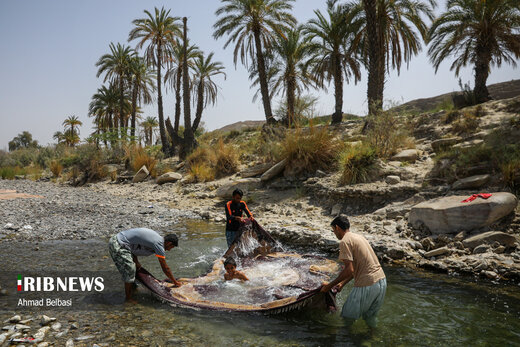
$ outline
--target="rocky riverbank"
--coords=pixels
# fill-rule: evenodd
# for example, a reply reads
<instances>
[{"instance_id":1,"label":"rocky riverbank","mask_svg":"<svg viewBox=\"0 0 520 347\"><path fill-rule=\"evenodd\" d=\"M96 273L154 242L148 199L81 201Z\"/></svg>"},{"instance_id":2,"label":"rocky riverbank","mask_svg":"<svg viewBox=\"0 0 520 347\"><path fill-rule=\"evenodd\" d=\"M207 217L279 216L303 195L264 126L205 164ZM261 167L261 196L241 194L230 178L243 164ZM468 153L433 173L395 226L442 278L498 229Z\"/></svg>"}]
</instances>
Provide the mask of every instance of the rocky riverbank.
<instances>
[{"instance_id":1,"label":"rocky riverbank","mask_svg":"<svg viewBox=\"0 0 520 347\"><path fill-rule=\"evenodd\" d=\"M439 194L432 191L419 191L409 184L381 186L371 184L357 190L334 189L328 177L309 179L296 185L286 181L256 187L244 196L255 217L274 236L288 246L336 255L338 250L338 242L330 231L329 224L334 215L345 211L350 217L353 231L362 233L371 243L378 255L384 262L448 273L454 275L469 274L499 282L520 280L520 249L516 235L520 217L513 213L503 221L478 232L433 235L425 229L415 229L407 222L412 206ZM84 239L106 237L118 231L135 226L145 226L165 232L181 218L199 218L223 224L225 199L217 197L218 187L233 186L237 176L205 184L185 184L181 182L159 185L151 179L140 183L117 184L107 181L78 188L46 182L35 182L24 180L0 181L0 189L44 196L39 198L5 200L0 214L4 224L0 232L0 241L22 240ZM384 207L372 212L363 211L362 205L376 204ZM391 201L393 197L410 196L403 201Z\"/></svg>"}]
</instances>

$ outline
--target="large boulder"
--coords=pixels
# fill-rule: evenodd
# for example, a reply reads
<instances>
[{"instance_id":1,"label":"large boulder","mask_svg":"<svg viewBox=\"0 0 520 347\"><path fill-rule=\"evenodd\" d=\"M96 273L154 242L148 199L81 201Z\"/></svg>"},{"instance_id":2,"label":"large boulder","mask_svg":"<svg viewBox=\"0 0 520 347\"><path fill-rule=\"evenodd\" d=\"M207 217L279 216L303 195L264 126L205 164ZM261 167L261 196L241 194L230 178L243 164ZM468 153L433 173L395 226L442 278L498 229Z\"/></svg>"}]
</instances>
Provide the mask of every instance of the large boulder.
<instances>
[{"instance_id":1,"label":"large boulder","mask_svg":"<svg viewBox=\"0 0 520 347\"><path fill-rule=\"evenodd\" d=\"M460 202L468 197L466 196L454 196L438 198L424 202L414 206L410 212L408 222L414 228L419 228L423 225L427 227L433 234L454 233L464 230L469 231L482 228L488 226L515 210L519 200L513 194L504 192L495 193L488 199L477 198L471 202L464 203Z\"/></svg>"},{"instance_id":2,"label":"large boulder","mask_svg":"<svg viewBox=\"0 0 520 347\"><path fill-rule=\"evenodd\" d=\"M509 247L513 247L517 241L518 242L517 238L513 235L498 231L489 231L491 232L486 232L472 236L462 241L465 247L472 249L484 244L491 244L495 242L499 242L502 246Z\"/></svg>"},{"instance_id":3,"label":"large boulder","mask_svg":"<svg viewBox=\"0 0 520 347\"><path fill-rule=\"evenodd\" d=\"M244 178L254 177L260 175L264 173L274 165L271 163L262 163L264 164L260 164L249 167L240 172L240 176Z\"/></svg>"},{"instance_id":4,"label":"large boulder","mask_svg":"<svg viewBox=\"0 0 520 347\"><path fill-rule=\"evenodd\" d=\"M245 178L225 184L218 188L215 193L216 196L222 198L226 199L230 199L233 191L236 189L240 189L244 191L244 193L254 190L260 187L261 183L260 178Z\"/></svg>"},{"instance_id":5,"label":"large boulder","mask_svg":"<svg viewBox=\"0 0 520 347\"><path fill-rule=\"evenodd\" d=\"M287 159L283 159L283 160L279 162L273 166L263 174L260 178L263 182L267 181L273 178L279 174L284 170L287 163Z\"/></svg>"},{"instance_id":6,"label":"large boulder","mask_svg":"<svg viewBox=\"0 0 520 347\"><path fill-rule=\"evenodd\" d=\"M392 161L407 162L408 162L412 163L416 161L419 155L418 151L415 149L408 149L402 151L391 158Z\"/></svg>"},{"instance_id":7,"label":"large boulder","mask_svg":"<svg viewBox=\"0 0 520 347\"><path fill-rule=\"evenodd\" d=\"M178 173L174 172L167 172L156 179L156 183L160 185L164 184L165 183L172 183L177 182L177 181L182 179L182 175Z\"/></svg>"},{"instance_id":8,"label":"large boulder","mask_svg":"<svg viewBox=\"0 0 520 347\"><path fill-rule=\"evenodd\" d=\"M489 180L491 176L489 174L486 174L482 175L477 175L458 180L452 185L452 189L455 190L470 189L479 188L485 185Z\"/></svg>"},{"instance_id":9,"label":"large boulder","mask_svg":"<svg viewBox=\"0 0 520 347\"><path fill-rule=\"evenodd\" d=\"M134 176L132 180L133 183L138 183L143 181L149 176L149 172L145 165L144 164Z\"/></svg>"}]
</instances>

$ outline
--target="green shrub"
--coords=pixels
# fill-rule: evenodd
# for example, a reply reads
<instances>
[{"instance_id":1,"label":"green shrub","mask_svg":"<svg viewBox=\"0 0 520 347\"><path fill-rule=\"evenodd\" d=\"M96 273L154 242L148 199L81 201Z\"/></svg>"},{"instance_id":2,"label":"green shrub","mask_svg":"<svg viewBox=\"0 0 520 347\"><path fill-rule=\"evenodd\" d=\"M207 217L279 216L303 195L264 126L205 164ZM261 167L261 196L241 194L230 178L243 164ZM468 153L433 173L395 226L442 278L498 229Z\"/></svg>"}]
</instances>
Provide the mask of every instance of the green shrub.
<instances>
[{"instance_id":1,"label":"green shrub","mask_svg":"<svg viewBox=\"0 0 520 347\"><path fill-rule=\"evenodd\" d=\"M15 177L16 176L21 175L25 175L27 171L23 168L18 167L20 166L7 166L5 167L1 167L0 170L0 177L3 179L14 179Z\"/></svg>"},{"instance_id":2,"label":"green shrub","mask_svg":"<svg viewBox=\"0 0 520 347\"><path fill-rule=\"evenodd\" d=\"M38 148L21 148L16 150L9 153L10 158L15 162L14 166L26 167L36 162L37 157L39 152Z\"/></svg>"},{"instance_id":3,"label":"green shrub","mask_svg":"<svg viewBox=\"0 0 520 347\"><path fill-rule=\"evenodd\" d=\"M340 182L343 184L353 184L367 182L371 177L374 171L374 167L377 157L376 150L371 145L363 143L359 145L347 145L340 155L340 167L341 177Z\"/></svg>"}]
</instances>

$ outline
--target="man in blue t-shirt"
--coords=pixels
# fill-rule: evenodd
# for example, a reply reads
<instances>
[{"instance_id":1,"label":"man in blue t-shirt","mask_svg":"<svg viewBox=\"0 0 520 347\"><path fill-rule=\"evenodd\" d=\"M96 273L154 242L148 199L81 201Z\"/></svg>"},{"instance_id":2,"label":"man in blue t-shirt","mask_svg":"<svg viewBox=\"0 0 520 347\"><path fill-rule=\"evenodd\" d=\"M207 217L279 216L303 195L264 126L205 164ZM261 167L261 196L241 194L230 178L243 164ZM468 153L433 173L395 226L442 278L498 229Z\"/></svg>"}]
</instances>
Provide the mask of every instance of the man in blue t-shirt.
<instances>
[{"instance_id":1,"label":"man in blue t-shirt","mask_svg":"<svg viewBox=\"0 0 520 347\"><path fill-rule=\"evenodd\" d=\"M138 260L137 256L148 256L153 254L157 257L163 271L175 286L179 286L182 284L174 278L165 260L165 252L170 250L178 245L178 237L174 234L170 234L163 237L159 235L156 231L146 228L136 228L123 231L117 234L112 236L109 242L109 252L117 268L121 274L125 283L125 293L127 302L136 303L132 298L132 293L134 286L136 270L140 269L141 265Z\"/></svg>"}]
</instances>

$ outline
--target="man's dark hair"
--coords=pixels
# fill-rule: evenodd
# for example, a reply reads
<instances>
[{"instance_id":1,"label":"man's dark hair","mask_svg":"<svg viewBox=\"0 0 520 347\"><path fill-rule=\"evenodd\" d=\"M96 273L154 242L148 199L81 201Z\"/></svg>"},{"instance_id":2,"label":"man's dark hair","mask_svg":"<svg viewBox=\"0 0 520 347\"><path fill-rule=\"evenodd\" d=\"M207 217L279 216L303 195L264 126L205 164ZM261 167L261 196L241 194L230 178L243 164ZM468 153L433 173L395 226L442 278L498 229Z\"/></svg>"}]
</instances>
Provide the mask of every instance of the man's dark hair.
<instances>
[{"instance_id":1,"label":"man's dark hair","mask_svg":"<svg viewBox=\"0 0 520 347\"><path fill-rule=\"evenodd\" d=\"M243 191L239 189L235 189L232 194L232 196L234 196L238 194L241 198L243 195Z\"/></svg>"},{"instance_id":2,"label":"man's dark hair","mask_svg":"<svg viewBox=\"0 0 520 347\"><path fill-rule=\"evenodd\" d=\"M164 237L164 243L169 242L171 242L176 248L178 245L178 238L176 234L169 234Z\"/></svg>"},{"instance_id":3,"label":"man's dark hair","mask_svg":"<svg viewBox=\"0 0 520 347\"><path fill-rule=\"evenodd\" d=\"M235 261L234 258L230 257L228 257L224 262L224 267L228 265L233 265L235 267L237 266Z\"/></svg>"},{"instance_id":4,"label":"man's dark hair","mask_svg":"<svg viewBox=\"0 0 520 347\"><path fill-rule=\"evenodd\" d=\"M350 223L348 218L344 215L341 215L334 218L331 223L331 226L338 226L343 230L348 230L350 227Z\"/></svg>"}]
</instances>

